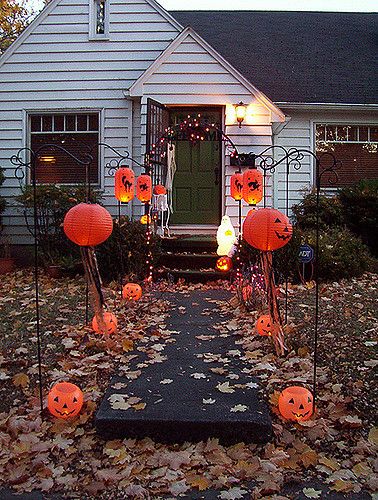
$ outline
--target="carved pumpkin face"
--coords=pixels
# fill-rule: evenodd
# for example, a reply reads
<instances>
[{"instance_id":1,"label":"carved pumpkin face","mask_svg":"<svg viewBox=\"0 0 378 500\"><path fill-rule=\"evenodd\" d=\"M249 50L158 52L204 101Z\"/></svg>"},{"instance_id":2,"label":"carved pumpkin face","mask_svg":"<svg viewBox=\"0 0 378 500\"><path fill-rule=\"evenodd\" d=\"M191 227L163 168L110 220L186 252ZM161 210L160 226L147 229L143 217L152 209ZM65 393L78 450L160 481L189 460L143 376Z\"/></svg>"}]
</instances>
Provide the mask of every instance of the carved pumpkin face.
<instances>
[{"instance_id":1,"label":"carved pumpkin face","mask_svg":"<svg viewBox=\"0 0 378 500\"><path fill-rule=\"evenodd\" d=\"M234 200L239 201L243 198L243 174L241 173L236 173L231 176L230 183L230 188L231 196Z\"/></svg>"},{"instance_id":2,"label":"carved pumpkin face","mask_svg":"<svg viewBox=\"0 0 378 500\"><path fill-rule=\"evenodd\" d=\"M104 323L104 327L102 330L99 324L96 314L93 318L92 323L92 327L93 329L96 333L109 334L116 332L117 328L117 319L113 313L109 312L105 312L103 315Z\"/></svg>"},{"instance_id":3,"label":"carved pumpkin face","mask_svg":"<svg viewBox=\"0 0 378 500\"><path fill-rule=\"evenodd\" d=\"M168 192L167 191L164 185L159 184L155 186L154 185L153 192L156 195L164 195Z\"/></svg>"},{"instance_id":4,"label":"carved pumpkin face","mask_svg":"<svg viewBox=\"0 0 378 500\"><path fill-rule=\"evenodd\" d=\"M255 327L258 334L262 336L271 336L274 328L274 324L270 315L262 315L257 319Z\"/></svg>"},{"instance_id":5,"label":"carved pumpkin face","mask_svg":"<svg viewBox=\"0 0 378 500\"><path fill-rule=\"evenodd\" d=\"M137 198L143 203L148 203L151 201L152 195L152 181L151 176L146 174L141 174L137 179L136 190Z\"/></svg>"},{"instance_id":6,"label":"carved pumpkin face","mask_svg":"<svg viewBox=\"0 0 378 500\"><path fill-rule=\"evenodd\" d=\"M253 169L248 169L244 172L243 177L243 183L242 192L244 201L250 205L255 205L261 201L263 196L263 177L260 171L255 168Z\"/></svg>"},{"instance_id":7,"label":"carved pumpkin face","mask_svg":"<svg viewBox=\"0 0 378 500\"><path fill-rule=\"evenodd\" d=\"M116 171L115 176L115 196L119 201L124 202L128 202L132 200L134 196L134 188L135 176L133 170L125 167L121 167Z\"/></svg>"},{"instance_id":8,"label":"carved pumpkin face","mask_svg":"<svg viewBox=\"0 0 378 500\"><path fill-rule=\"evenodd\" d=\"M306 421L312 416L313 410L313 394L307 389L300 386L292 386L283 390L280 394L278 404L281 415L287 420L302 421Z\"/></svg>"},{"instance_id":9,"label":"carved pumpkin face","mask_svg":"<svg viewBox=\"0 0 378 500\"><path fill-rule=\"evenodd\" d=\"M76 385L68 382L60 382L53 386L48 395L48 409L53 416L63 419L66 419L77 415L81 410L83 403L83 393Z\"/></svg>"},{"instance_id":10,"label":"carved pumpkin face","mask_svg":"<svg viewBox=\"0 0 378 500\"><path fill-rule=\"evenodd\" d=\"M232 260L230 257L226 256L225 256L217 259L216 264L216 269L220 271L226 272L230 270L232 267Z\"/></svg>"},{"instance_id":11,"label":"carved pumpkin face","mask_svg":"<svg viewBox=\"0 0 378 500\"><path fill-rule=\"evenodd\" d=\"M252 246L263 251L270 251L275 250L284 246L290 241L292 234L292 226L287 216L278 210L271 208L262 208L257 210L250 210L243 224L243 238Z\"/></svg>"},{"instance_id":12,"label":"carved pumpkin face","mask_svg":"<svg viewBox=\"0 0 378 500\"><path fill-rule=\"evenodd\" d=\"M142 289L140 285L139 284L131 283L127 283L123 288L122 295L124 299L131 301L137 301L141 298L142 294Z\"/></svg>"}]
</instances>

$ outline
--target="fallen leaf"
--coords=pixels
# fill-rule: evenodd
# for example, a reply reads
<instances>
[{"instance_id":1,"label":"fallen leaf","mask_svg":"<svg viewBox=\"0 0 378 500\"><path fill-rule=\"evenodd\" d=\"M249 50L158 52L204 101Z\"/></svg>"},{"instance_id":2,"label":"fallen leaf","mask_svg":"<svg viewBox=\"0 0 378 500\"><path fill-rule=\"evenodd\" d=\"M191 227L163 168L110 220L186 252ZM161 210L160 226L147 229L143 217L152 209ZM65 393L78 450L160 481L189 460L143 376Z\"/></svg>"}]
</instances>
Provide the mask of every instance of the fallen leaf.
<instances>
[{"instance_id":1,"label":"fallen leaf","mask_svg":"<svg viewBox=\"0 0 378 500\"><path fill-rule=\"evenodd\" d=\"M232 393L236 391L231 387L230 388L229 382L225 382L223 383L219 383L216 387L220 392L225 393Z\"/></svg>"},{"instance_id":2,"label":"fallen leaf","mask_svg":"<svg viewBox=\"0 0 378 500\"><path fill-rule=\"evenodd\" d=\"M30 380L29 379L28 375L24 373L18 373L13 376L12 381L15 386L24 388L28 385Z\"/></svg>"},{"instance_id":3,"label":"fallen leaf","mask_svg":"<svg viewBox=\"0 0 378 500\"><path fill-rule=\"evenodd\" d=\"M303 494L308 498L313 498L318 499L316 498L321 498L322 491L320 490L316 490L313 488L303 488Z\"/></svg>"},{"instance_id":4,"label":"fallen leaf","mask_svg":"<svg viewBox=\"0 0 378 500\"><path fill-rule=\"evenodd\" d=\"M248 406L240 404L238 404L231 408L230 412L245 412L248 408Z\"/></svg>"},{"instance_id":5,"label":"fallen leaf","mask_svg":"<svg viewBox=\"0 0 378 500\"><path fill-rule=\"evenodd\" d=\"M222 491L218 497L219 498L223 500L231 500L242 499L244 495L248 493L247 491L242 489L238 487L234 487L226 491Z\"/></svg>"},{"instance_id":6,"label":"fallen leaf","mask_svg":"<svg viewBox=\"0 0 378 500\"><path fill-rule=\"evenodd\" d=\"M169 384L170 384L174 381L171 379L164 379L160 381L160 384L166 385Z\"/></svg>"}]
</instances>

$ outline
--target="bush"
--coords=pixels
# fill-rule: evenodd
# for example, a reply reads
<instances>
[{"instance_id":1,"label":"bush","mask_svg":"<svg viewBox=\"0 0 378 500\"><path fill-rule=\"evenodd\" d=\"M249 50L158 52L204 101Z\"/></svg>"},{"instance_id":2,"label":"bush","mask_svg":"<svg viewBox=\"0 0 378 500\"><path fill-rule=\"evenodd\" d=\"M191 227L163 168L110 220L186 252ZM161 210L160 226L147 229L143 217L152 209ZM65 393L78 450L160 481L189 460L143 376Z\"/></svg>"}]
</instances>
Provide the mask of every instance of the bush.
<instances>
[{"instance_id":1,"label":"bush","mask_svg":"<svg viewBox=\"0 0 378 500\"><path fill-rule=\"evenodd\" d=\"M126 217L121 217L120 222L115 219L112 234L103 244L99 246L96 252L101 274L105 280L111 280L119 278L121 272L130 279L143 280L148 274L148 270L146 264L148 249L146 243L146 226L142 225L139 221L131 221ZM157 264L158 258L160 251L159 238L153 235L150 246L153 260L153 266Z\"/></svg>"},{"instance_id":2,"label":"bush","mask_svg":"<svg viewBox=\"0 0 378 500\"><path fill-rule=\"evenodd\" d=\"M378 180L366 180L360 182L354 186L349 188L345 188L340 191L338 196L344 212L344 220L347 227L355 234L361 237L362 241L369 246L373 254L378 256Z\"/></svg>"},{"instance_id":3,"label":"bush","mask_svg":"<svg viewBox=\"0 0 378 500\"><path fill-rule=\"evenodd\" d=\"M319 200L319 228L322 230L327 227L342 226L344 223L344 219L343 206L337 196L328 196L320 195ZM297 227L303 230L312 229L316 229L316 214L317 210L316 201L316 191L312 191L305 195L301 202L293 206L292 209Z\"/></svg>"},{"instance_id":4,"label":"bush","mask_svg":"<svg viewBox=\"0 0 378 500\"><path fill-rule=\"evenodd\" d=\"M41 257L44 264L60 264L60 261L64 262L68 258L79 258L79 252L77 247L68 240L63 231L62 226L65 214L71 207L78 203L85 201L86 197L85 186L59 186L51 184L37 185L36 198L38 218L37 222L38 226L38 232L37 236L39 247L42 253ZM21 194L15 199L21 204L23 208L26 224L30 233L34 236L33 205L33 187L30 185L23 187ZM99 192L92 190L90 194L90 200L97 203L101 197Z\"/></svg>"}]
</instances>

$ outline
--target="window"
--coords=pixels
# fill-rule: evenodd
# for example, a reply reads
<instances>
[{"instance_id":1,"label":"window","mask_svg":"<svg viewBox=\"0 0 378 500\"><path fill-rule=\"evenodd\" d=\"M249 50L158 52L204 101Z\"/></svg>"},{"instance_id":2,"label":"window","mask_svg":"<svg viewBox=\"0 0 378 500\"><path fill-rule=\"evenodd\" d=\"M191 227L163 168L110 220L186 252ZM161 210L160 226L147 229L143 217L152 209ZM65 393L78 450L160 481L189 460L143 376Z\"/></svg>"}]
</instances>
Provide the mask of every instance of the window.
<instances>
[{"instance_id":1,"label":"window","mask_svg":"<svg viewBox=\"0 0 378 500\"><path fill-rule=\"evenodd\" d=\"M378 126L338 124L316 124L316 155L326 152L332 152L335 156L337 160L342 162L342 167L338 172L338 179L336 183L329 184L330 178L325 174L322 180L322 187L328 187L331 185L338 187L350 186L363 179L378 179Z\"/></svg>"},{"instance_id":2,"label":"window","mask_svg":"<svg viewBox=\"0 0 378 500\"><path fill-rule=\"evenodd\" d=\"M90 0L90 28L89 33L90 39L97 39L102 40L107 39L109 30L108 29L108 0Z\"/></svg>"},{"instance_id":3,"label":"window","mask_svg":"<svg viewBox=\"0 0 378 500\"><path fill-rule=\"evenodd\" d=\"M81 158L90 151L93 156L93 161L90 167L90 183L98 184L99 180L98 171L98 150L96 146L99 141L99 113L88 113L86 114L48 114L30 115L30 142L31 148L34 152L43 145L59 145L63 147L75 156ZM44 148L38 156L36 164L36 179L38 183L76 184L85 182L86 178L85 166L79 164L67 154L52 147L53 148Z\"/></svg>"}]
</instances>

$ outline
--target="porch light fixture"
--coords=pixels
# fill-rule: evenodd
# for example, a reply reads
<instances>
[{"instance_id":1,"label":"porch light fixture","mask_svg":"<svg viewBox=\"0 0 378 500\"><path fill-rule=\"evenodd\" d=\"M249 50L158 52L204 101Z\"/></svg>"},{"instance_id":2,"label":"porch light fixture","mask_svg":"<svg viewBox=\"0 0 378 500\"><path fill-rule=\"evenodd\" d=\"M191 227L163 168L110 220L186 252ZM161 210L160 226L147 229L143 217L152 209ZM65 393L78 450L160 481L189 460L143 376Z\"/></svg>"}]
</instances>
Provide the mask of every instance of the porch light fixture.
<instances>
[{"instance_id":1,"label":"porch light fixture","mask_svg":"<svg viewBox=\"0 0 378 500\"><path fill-rule=\"evenodd\" d=\"M239 128L241 128L241 125L244 120L246 116L246 113L247 107L241 100L239 103L235 105L236 118L239 125Z\"/></svg>"}]
</instances>

